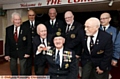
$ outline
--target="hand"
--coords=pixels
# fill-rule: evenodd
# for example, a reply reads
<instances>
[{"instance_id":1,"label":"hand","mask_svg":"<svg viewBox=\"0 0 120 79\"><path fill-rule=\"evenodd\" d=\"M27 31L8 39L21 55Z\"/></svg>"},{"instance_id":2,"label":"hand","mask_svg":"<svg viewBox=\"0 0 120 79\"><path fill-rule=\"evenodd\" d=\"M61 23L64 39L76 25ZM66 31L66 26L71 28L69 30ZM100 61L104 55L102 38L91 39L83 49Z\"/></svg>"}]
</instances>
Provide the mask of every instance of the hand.
<instances>
[{"instance_id":1,"label":"hand","mask_svg":"<svg viewBox=\"0 0 120 79\"><path fill-rule=\"evenodd\" d=\"M117 67L117 61L113 60L111 61L111 65Z\"/></svg>"},{"instance_id":2,"label":"hand","mask_svg":"<svg viewBox=\"0 0 120 79\"><path fill-rule=\"evenodd\" d=\"M38 50L36 51L41 52L43 49L44 48L46 47L42 44L41 43L38 47Z\"/></svg>"},{"instance_id":3,"label":"hand","mask_svg":"<svg viewBox=\"0 0 120 79\"><path fill-rule=\"evenodd\" d=\"M96 67L96 71L98 74L102 74L103 73L103 69L102 71L99 67Z\"/></svg>"},{"instance_id":4,"label":"hand","mask_svg":"<svg viewBox=\"0 0 120 79\"><path fill-rule=\"evenodd\" d=\"M74 55L77 57L75 58L80 58L80 56L78 55Z\"/></svg>"},{"instance_id":5,"label":"hand","mask_svg":"<svg viewBox=\"0 0 120 79\"><path fill-rule=\"evenodd\" d=\"M5 56L5 58L4 56L5 60L10 61L10 56Z\"/></svg>"},{"instance_id":6,"label":"hand","mask_svg":"<svg viewBox=\"0 0 120 79\"><path fill-rule=\"evenodd\" d=\"M26 54L25 53L24 58L26 58L30 57L30 55Z\"/></svg>"}]
</instances>

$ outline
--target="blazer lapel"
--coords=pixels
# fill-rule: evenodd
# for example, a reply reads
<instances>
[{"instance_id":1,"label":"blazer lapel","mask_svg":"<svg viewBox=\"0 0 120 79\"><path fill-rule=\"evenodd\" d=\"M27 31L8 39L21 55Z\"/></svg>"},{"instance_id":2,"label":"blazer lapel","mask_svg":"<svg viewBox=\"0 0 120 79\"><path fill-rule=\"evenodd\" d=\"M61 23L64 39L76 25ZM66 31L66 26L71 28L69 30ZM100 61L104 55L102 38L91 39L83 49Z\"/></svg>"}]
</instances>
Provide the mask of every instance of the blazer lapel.
<instances>
[{"instance_id":1,"label":"blazer lapel","mask_svg":"<svg viewBox=\"0 0 120 79\"><path fill-rule=\"evenodd\" d=\"M23 32L22 27L21 25L20 27L18 39L18 43L22 37L23 36L21 36Z\"/></svg>"},{"instance_id":2,"label":"blazer lapel","mask_svg":"<svg viewBox=\"0 0 120 79\"><path fill-rule=\"evenodd\" d=\"M93 53L95 49L100 47L99 46L99 45L102 39L101 38L101 32L100 34L101 31L99 29L98 34L93 48Z\"/></svg>"},{"instance_id":3,"label":"blazer lapel","mask_svg":"<svg viewBox=\"0 0 120 79\"><path fill-rule=\"evenodd\" d=\"M87 52L89 52L87 45L87 40L88 36L86 35L85 34L84 39L85 43L84 41L85 48L87 49ZM85 49L84 48L84 50L85 50Z\"/></svg>"},{"instance_id":4,"label":"blazer lapel","mask_svg":"<svg viewBox=\"0 0 120 79\"><path fill-rule=\"evenodd\" d=\"M14 25L13 25L10 31L11 39L11 41L12 39L14 43L15 42L14 35Z\"/></svg>"},{"instance_id":5,"label":"blazer lapel","mask_svg":"<svg viewBox=\"0 0 120 79\"><path fill-rule=\"evenodd\" d=\"M70 29L70 32L75 29L75 23L74 21Z\"/></svg>"}]
</instances>

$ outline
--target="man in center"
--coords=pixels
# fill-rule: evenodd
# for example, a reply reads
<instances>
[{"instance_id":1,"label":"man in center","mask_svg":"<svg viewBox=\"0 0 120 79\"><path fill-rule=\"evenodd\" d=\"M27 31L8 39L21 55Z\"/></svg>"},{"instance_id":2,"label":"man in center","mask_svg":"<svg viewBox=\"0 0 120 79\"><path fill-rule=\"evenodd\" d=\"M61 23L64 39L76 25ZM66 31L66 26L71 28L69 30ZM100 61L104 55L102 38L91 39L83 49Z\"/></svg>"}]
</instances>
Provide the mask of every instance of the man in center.
<instances>
[{"instance_id":1,"label":"man in center","mask_svg":"<svg viewBox=\"0 0 120 79\"><path fill-rule=\"evenodd\" d=\"M60 33L62 32L56 32L56 34L53 38L54 47L52 47L48 50L47 51L46 55L43 55L46 57L43 57L42 61L44 62L48 62L49 66L48 75L50 75L50 79L77 79L77 75L76 77L77 72L76 63L75 52L69 49L64 46L65 40L64 36L62 36L64 35ZM44 51L42 48L40 49Z\"/></svg>"}]
</instances>

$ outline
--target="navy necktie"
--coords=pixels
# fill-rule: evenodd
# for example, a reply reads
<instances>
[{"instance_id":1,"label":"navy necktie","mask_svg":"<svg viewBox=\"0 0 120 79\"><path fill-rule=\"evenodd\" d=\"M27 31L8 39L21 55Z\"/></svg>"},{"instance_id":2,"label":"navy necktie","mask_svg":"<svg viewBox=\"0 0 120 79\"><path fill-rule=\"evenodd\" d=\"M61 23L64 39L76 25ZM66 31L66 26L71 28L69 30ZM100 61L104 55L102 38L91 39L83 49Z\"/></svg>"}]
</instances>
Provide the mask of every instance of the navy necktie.
<instances>
[{"instance_id":1,"label":"navy necktie","mask_svg":"<svg viewBox=\"0 0 120 79\"><path fill-rule=\"evenodd\" d=\"M52 23L52 29L54 27L53 20L51 21Z\"/></svg>"},{"instance_id":2,"label":"navy necktie","mask_svg":"<svg viewBox=\"0 0 120 79\"><path fill-rule=\"evenodd\" d=\"M103 31L105 31L105 28L107 27L103 27Z\"/></svg>"},{"instance_id":3,"label":"navy necktie","mask_svg":"<svg viewBox=\"0 0 120 79\"><path fill-rule=\"evenodd\" d=\"M90 53L93 49L94 44L93 37L95 36L90 36Z\"/></svg>"},{"instance_id":4,"label":"navy necktie","mask_svg":"<svg viewBox=\"0 0 120 79\"><path fill-rule=\"evenodd\" d=\"M44 39L43 37L42 42L46 48L46 46L44 40Z\"/></svg>"},{"instance_id":5,"label":"navy necktie","mask_svg":"<svg viewBox=\"0 0 120 79\"><path fill-rule=\"evenodd\" d=\"M70 24L69 25L68 23L66 32L67 34L70 30L69 31Z\"/></svg>"},{"instance_id":6,"label":"navy necktie","mask_svg":"<svg viewBox=\"0 0 120 79\"><path fill-rule=\"evenodd\" d=\"M56 61L55 63L58 65L60 65L60 57L59 53L60 51L58 49Z\"/></svg>"},{"instance_id":7,"label":"navy necktie","mask_svg":"<svg viewBox=\"0 0 120 79\"><path fill-rule=\"evenodd\" d=\"M34 28L33 22L31 22L31 28Z\"/></svg>"}]
</instances>

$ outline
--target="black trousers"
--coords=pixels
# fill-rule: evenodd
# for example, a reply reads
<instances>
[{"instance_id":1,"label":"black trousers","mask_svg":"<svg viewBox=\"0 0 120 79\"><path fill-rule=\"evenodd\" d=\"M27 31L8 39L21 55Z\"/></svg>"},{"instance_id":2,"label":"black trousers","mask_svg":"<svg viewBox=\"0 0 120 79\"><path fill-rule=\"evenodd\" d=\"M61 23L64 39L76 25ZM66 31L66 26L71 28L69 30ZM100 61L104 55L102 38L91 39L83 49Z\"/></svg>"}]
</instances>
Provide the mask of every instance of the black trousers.
<instances>
[{"instance_id":1,"label":"black trousers","mask_svg":"<svg viewBox=\"0 0 120 79\"><path fill-rule=\"evenodd\" d=\"M87 62L85 66L82 67L82 79L108 79L109 71L105 71L101 74L98 74L96 71L96 66L95 68L90 60L89 62Z\"/></svg>"},{"instance_id":2,"label":"black trousers","mask_svg":"<svg viewBox=\"0 0 120 79\"><path fill-rule=\"evenodd\" d=\"M41 66L37 65L35 65L34 69L35 71L35 75L44 75L45 71L45 65Z\"/></svg>"},{"instance_id":3,"label":"black trousers","mask_svg":"<svg viewBox=\"0 0 120 79\"><path fill-rule=\"evenodd\" d=\"M33 57L31 55L29 58L28 57L26 63L27 63L26 67L27 65L26 70L26 75L32 75L32 69Z\"/></svg>"},{"instance_id":4,"label":"black trousers","mask_svg":"<svg viewBox=\"0 0 120 79\"><path fill-rule=\"evenodd\" d=\"M10 61L10 68L12 75L18 75L18 69L17 58L11 58ZM20 65L20 75L26 75L26 59L19 59L20 63L19 61Z\"/></svg>"}]
</instances>

